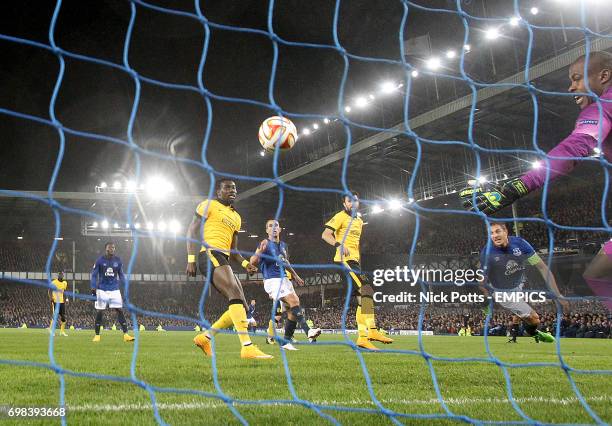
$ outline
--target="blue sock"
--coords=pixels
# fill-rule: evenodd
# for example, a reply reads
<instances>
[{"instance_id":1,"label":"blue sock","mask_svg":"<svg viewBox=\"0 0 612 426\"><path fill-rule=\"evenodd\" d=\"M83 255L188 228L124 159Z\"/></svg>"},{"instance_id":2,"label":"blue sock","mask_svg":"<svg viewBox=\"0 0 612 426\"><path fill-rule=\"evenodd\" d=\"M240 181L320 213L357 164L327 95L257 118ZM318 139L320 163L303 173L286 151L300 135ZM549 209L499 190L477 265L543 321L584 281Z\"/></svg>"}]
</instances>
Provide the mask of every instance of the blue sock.
<instances>
[{"instance_id":1,"label":"blue sock","mask_svg":"<svg viewBox=\"0 0 612 426\"><path fill-rule=\"evenodd\" d=\"M307 336L310 329L310 328L306 322L301 308L299 305L291 308L290 309L292 313L295 317L296 318L296 322L302 329Z\"/></svg>"},{"instance_id":2,"label":"blue sock","mask_svg":"<svg viewBox=\"0 0 612 426\"><path fill-rule=\"evenodd\" d=\"M285 326L285 333L284 337L287 342L290 342L293 336L296 326L296 321L294 321L287 319Z\"/></svg>"}]
</instances>

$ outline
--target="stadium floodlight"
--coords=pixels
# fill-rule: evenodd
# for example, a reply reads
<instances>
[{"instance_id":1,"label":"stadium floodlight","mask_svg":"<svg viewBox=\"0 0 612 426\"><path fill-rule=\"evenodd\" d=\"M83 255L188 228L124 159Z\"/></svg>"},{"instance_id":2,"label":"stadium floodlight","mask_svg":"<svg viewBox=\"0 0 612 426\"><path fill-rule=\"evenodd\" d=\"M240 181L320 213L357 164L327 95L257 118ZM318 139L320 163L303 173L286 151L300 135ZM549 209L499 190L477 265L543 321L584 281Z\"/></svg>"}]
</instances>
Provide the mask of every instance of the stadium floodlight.
<instances>
[{"instance_id":1,"label":"stadium floodlight","mask_svg":"<svg viewBox=\"0 0 612 426\"><path fill-rule=\"evenodd\" d=\"M154 228L154 223L152 222L147 222L147 229L149 230L153 230Z\"/></svg>"},{"instance_id":2,"label":"stadium floodlight","mask_svg":"<svg viewBox=\"0 0 612 426\"><path fill-rule=\"evenodd\" d=\"M265 151L263 150L261 150L259 154L262 158L263 157L265 156Z\"/></svg>"},{"instance_id":3,"label":"stadium floodlight","mask_svg":"<svg viewBox=\"0 0 612 426\"><path fill-rule=\"evenodd\" d=\"M429 70L435 71L439 69L442 65L440 58L436 57L431 57L426 61L426 65Z\"/></svg>"},{"instance_id":4,"label":"stadium floodlight","mask_svg":"<svg viewBox=\"0 0 612 426\"><path fill-rule=\"evenodd\" d=\"M486 176L479 176L477 180L478 180L479 183L484 184L482 183L487 183L488 180Z\"/></svg>"},{"instance_id":5,"label":"stadium floodlight","mask_svg":"<svg viewBox=\"0 0 612 426\"><path fill-rule=\"evenodd\" d=\"M384 208L383 208L379 205L374 205L371 210L372 214L378 214L384 212Z\"/></svg>"},{"instance_id":6,"label":"stadium floodlight","mask_svg":"<svg viewBox=\"0 0 612 426\"><path fill-rule=\"evenodd\" d=\"M323 122L326 124L329 124L330 122L331 121L327 118L324 118Z\"/></svg>"},{"instance_id":7,"label":"stadium floodlight","mask_svg":"<svg viewBox=\"0 0 612 426\"><path fill-rule=\"evenodd\" d=\"M344 107L346 113L350 113L351 111L351 107L347 105L346 107L345 105L345 109Z\"/></svg>"},{"instance_id":8,"label":"stadium floodlight","mask_svg":"<svg viewBox=\"0 0 612 426\"><path fill-rule=\"evenodd\" d=\"M309 128L304 128L302 132L302 134L306 136L310 134L311 133Z\"/></svg>"},{"instance_id":9,"label":"stadium floodlight","mask_svg":"<svg viewBox=\"0 0 612 426\"><path fill-rule=\"evenodd\" d=\"M119 228L119 225L116 221L113 226L116 230L117 229Z\"/></svg>"},{"instance_id":10,"label":"stadium floodlight","mask_svg":"<svg viewBox=\"0 0 612 426\"><path fill-rule=\"evenodd\" d=\"M317 130L319 129L319 127L318 123L314 123L313 126L314 129Z\"/></svg>"},{"instance_id":11,"label":"stadium floodlight","mask_svg":"<svg viewBox=\"0 0 612 426\"><path fill-rule=\"evenodd\" d=\"M500 37L499 29L494 27L490 27L492 28L488 28L485 32L485 38L489 40L495 40Z\"/></svg>"},{"instance_id":12,"label":"stadium floodlight","mask_svg":"<svg viewBox=\"0 0 612 426\"><path fill-rule=\"evenodd\" d=\"M293 236L296 235L292 232L289 232L288 234L289 236Z\"/></svg>"},{"instance_id":13,"label":"stadium floodlight","mask_svg":"<svg viewBox=\"0 0 612 426\"><path fill-rule=\"evenodd\" d=\"M539 13L539 9L537 7L533 7L530 9L530 13L533 15L537 15Z\"/></svg>"},{"instance_id":14,"label":"stadium floodlight","mask_svg":"<svg viewBox=\"0 0 612 426\"><path fill-rule=\"evenodd\" d=\"M173 218L170 222L169 227L171 231L172 232L176 234L176 233L180 232L181 228L181 226L178 220L174 219Z\"/></svg>"},{"instance_id":15,"label":"stadium floodlight","mask_svg":"<svg viewBox=\"0 0 612 426\"><path fill-rule=\"evenodd\" d=\"M536 160L532 162L532 167L533 169L537 169L541 168L542 165L541 162L542 161Z\"/></svg>"},{"instance_id":16,"label":"stadium floodlight","mask_svg":"<svg viewBox=\"0 0 612 426\"><path fill-rule=\"evenodd\" d=\"M368 97L368 99L372 101L375 100L375 96L373 94L369 94Z\"/></svg>"},{"instance_id":17,"label":"stadium floodlight","mask_svg":"<svg viewBox=\"0 0 612 426\"><path fill-rule=\"evenodd\" d=\"M58 241L62 241L65 239L62 237L54 237L54 240Z\"/></svg>"},{"instance_id":18,"label":"stadium floodlight","mask_svg":"<svg viewBox=\"0 0 612 426\"><path fill-rule=\"evenodd\" d=\"M395 211L400 209L401 208L401 204L400 200L396 199L390 199L388 203L390 209Z\"/></svg>"},{"instance_id":19,"label":"stadium floodlight","mask_svg":"<svg viewBox=\"0 0 612 426\"><path fill-rule=\"evenodd\" d=\"M109 222L107 220L103 220L101 223L101 227L104 229L108 229L109 227Z\"/></svg>"},{"instance_id":20,"label":"stadium floodlight","mask_svg":"<svg viewBox=\"0 0 612 426\"><path fill-rule=\"evenodd\" d=\"M511 17L513 18L510 18L509 22L511 26L518 26L520 21L520 18L515 16Z\"/></svg>"},{"instance_id":21,"label":"stadium floodlight","mask_svg":"<svg viewBox=\"0 0 612 426\"><path fill-rule=\"evenodd\" d=\"M252 234L248 236L250 237L248 238L258 238L258 235L254 234Z\"/></svg>"},{"instance_id":22,"label":"stadium floodlight","mask_svg":"<svg viewBox=\"0 0 612 426\"><path fill-rule=\"evenodd\" d=\"M119 191L117 190L121 190L122 186L121 182L119 181L115 181L113 184L113 189Z\"/></svg>"},{"instance_id":23,"label":"stadium floodlight","mask_svg":"<svg viewBox=\"0 0 612 426\"><path fill-rule=\"evenodd\" d=\"M92 228L98 228L99 225L97 221L94 221L92 224Z\"/></svg>"},{"instance_id":24,"label":"stadium floodlight","mask_svg":"<svg viewBox=\"0 0 612 426\"><path fill-rule=\"evenodd\" d=\"M456 56L456 52L453 50L448 50L446 53L446 57L449 59L454 59Z\"/></svg>"},{"instance_id":25,"label":"stadium floodlight","mask_svg":"<svg viewBox=\"0 0 612 426\"><path fill-rule=\"evenodd\" d=\"M243 229L241 229L237 232L241 233L245 233L247 231Z\"/></svg>"},{"instance_id":26,"label":"stadium floodlight","mask_svg":"<svg viewBox=\"0 0 612 426\"><path fill-rule=\"evenodd\" d=\"M140 229L141 226L140 223L136 222L134 225L135 230L136 229Z\"/></svg>"},{"instance_id":27,"label":"stadium floodlight","mask_svg":"<svg viewBox=\"0 0 612 426\"><path fill-rule=\"evenodd\" d=\"M368 101L366 97L361 96L357 98L356 97L355 105L358 107L363 108L367 106L368 105Z\"/></svg>"},{"instance_id":28,"label":"stadium floodlight","mask_svg":"<svg viewBox=\"0 0 612 426\"><path fill-rule=\"evenodd\" d=\"M130 224L128 223L127 222L125 226L127 230L128 229L130 228Z\"/></svg>"},{"instance_id":29,"label":"stadium floodlight","mask_svg":"<svg viewBox=\"0 0 612 426\"><path fill-rule=\"evenodd\" d=\"M165 221L160 221L158 224L158 230L162 232L163 232L167 229L167 225Z\"/></svg>"},{"instance_id":30,"label":"stadium floodlight","mask_svg":"<svg viewBox=\"0 0 612 426\"><path fill-rule=\"evenodd\" d=\"M390 81L386 81L381 84L381 91L386 94L388 94L394 92L396 89L396 84Z\"/></svg>"},{"instance_id":31,"label":"stadium floodlight","mask_svg":"<svg viewBox=\"0 0 612 426\"><path fill-rule=\"evenodd\" d=\"M128 192L135 192L137 188L137 185L135 181L134 181L131 180L126 183L126 188Z\"/></svg>"},{"instance_id":32,"label":"stadium floodlight","mask_svg":"<svg viewBox=\"0 0 612 426\"><path fill-rule=\"evenodd\" d=\"M155 199L159 199L163 197L174 190L174 188L172 184L164 178L160 176L155 176L148 180L146 187L147 192L150 197Z\"/></svg>"},{"instance_id":33,"label":"stadium floodlight","mask_svg":"<svg viewBox=\"0 0 612 426\"><path fill-rule=\"evenodd\" d=\"M414 69L416 70L414 70L411 72L411 76L414 78L418 77L419 73L418 70Z\"/></svg>"},{"instance_id":34,"label":"stadium floodlight","mask_svg":"<svg viewBox=\"0 0 612 426\"><path fill-rule=\"evenodd\" d=\"M466 44L463 46L463 50L467 53L469 53L471 50L471 46L470 44Z\"/></svg>"},{"instance_id":35,"label":"stadium floodlight","mask_svg":"<svg viewBox=\"0 0 612 426\"><path fill-rule=\"evenodd\" d=\"M19 240L23 240L23 236L18 236L17 239Z\"/></svg>"},{"instance_id":36,"label":"stadium floodlight","mask_svg":"<svg viewBox=\"0 0 612 426\"><path fill-rule=\"evenodd\" d=\"M409 205L410 204L414 203L415 199L414 201L414 198L410 197L408 200Z\"/></svg>"},{"instance_id":37,"label":"stadium floodlight","mask_svg":"<svg viewBox=\"0 0 612 426\"><path fill-rule=\"evenodd\" d=\"M100 184L100 188L104 189L108 187L106 186L108 186L106 182L101 182Z\"/></svg>"}]
</instances>

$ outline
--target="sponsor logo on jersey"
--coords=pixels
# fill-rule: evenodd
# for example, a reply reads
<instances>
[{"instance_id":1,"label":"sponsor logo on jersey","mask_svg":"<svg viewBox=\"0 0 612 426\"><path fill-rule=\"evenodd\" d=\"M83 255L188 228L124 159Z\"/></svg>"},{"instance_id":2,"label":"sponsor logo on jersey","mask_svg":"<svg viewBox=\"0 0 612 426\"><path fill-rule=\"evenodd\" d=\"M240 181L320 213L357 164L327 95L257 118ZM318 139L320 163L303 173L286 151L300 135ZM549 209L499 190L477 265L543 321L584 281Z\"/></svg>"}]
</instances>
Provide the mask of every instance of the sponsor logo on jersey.
<instances>
[{"instance_id":1,"label":"sponsor logo on jersey","mask_svg":"<svg viewBox=\"0 0 612 426\"><path fill-rule=\"evenodd\" d=\"M228 218L224 217L221 222L228 226L233 230L236 231L238 225Z\"/></svg>"},{"instance_id":2,"label":"sponsor logo on jersey","mask_svg":"<svg viewBox=\"0 0 612 426\"><path fill-rule=\"evenodd\" d=\"M506 269L505 274L506 276L511 275L515 274L514 273L522 271L524 268L515 261L513 260L509 260L506 264Z\"/></svg>"}]
</instances>

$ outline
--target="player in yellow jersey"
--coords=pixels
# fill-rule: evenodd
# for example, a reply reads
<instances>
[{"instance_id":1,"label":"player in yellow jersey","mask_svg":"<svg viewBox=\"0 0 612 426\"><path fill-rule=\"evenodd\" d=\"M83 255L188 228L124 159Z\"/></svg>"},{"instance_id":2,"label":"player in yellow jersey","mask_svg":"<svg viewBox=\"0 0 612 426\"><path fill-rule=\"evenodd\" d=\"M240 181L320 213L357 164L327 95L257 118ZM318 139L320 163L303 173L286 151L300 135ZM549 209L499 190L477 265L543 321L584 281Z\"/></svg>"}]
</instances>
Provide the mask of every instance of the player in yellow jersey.
<instances>
[{"instance_id":1,"label":"player in yellow jersey","mask_svg":"<svg viewBox=\"0 0 612 426\"><path fill-rule=\"evenodd\" d=\"M352 195L343 195L343 210L337 213L325 224L325 228L322 234L322 239L329 244L336 247L334 262L347 268L357 295L358 305L356 313L356 321L358 325L358 334L357 345L362 348L373 350L379 350L370 341L376 341L387 344L392 343L393 340L380 333L376 326L373 299L373 288L367 276L361 273L360 260L360 238L362 233L363 221L359 212L359 200L357 192L351 192Z\"/></svg>"},{"instance_id":2,"label":"player in yellow jersey","mask_svg":"<svg viewBox=\"0 0 612 426\"><path fill-rule=\"evenodd\" d=\"M198 266L202 275L206 276L209 261L212 267L211 274L211 283L229 302L228 310L204 333L200 334L194 338L194 343L208 356L212 355L211 337L215 335L218 330L228 328L234 325L241 343L241 358L252 359L272 359L272 356L264 353L252 343L247 332L246 302L242 286L229 263L230 258L243 266L250 275L258 270L237 252L237 236L241 226L241 218L233 206L237 193L235 182L229 179L220 179L216 185L216 200L205 200L198 205L193 219L188 229L187 238L187 246L188 260L186 272L188 276L195 276ZM200 248L196 263L196 254L200 245L199 241L203 242ZM203 227L202 238L198 236Z\"/></svg>"},{"instance_id":3,"label":"player in yellow jersey","mask_svg":"<svg viewBox=\"0 0 612 426\"><path fill-rule=\"evenodd\" d=\"M56 279L52 280L52 289L49 290L49 295L51 302L51 309L52 317L57 304L59 303L58 317L60 321L60 336L67 336L65 329L66 322L65 305L66 300L64 300L64 292L67 287L67 281L64 280L64 275L63 271L59 271ZM50 334L54 334L53 325L53 320L51 320L49 328Z\"/></svg>"}]
</instances>

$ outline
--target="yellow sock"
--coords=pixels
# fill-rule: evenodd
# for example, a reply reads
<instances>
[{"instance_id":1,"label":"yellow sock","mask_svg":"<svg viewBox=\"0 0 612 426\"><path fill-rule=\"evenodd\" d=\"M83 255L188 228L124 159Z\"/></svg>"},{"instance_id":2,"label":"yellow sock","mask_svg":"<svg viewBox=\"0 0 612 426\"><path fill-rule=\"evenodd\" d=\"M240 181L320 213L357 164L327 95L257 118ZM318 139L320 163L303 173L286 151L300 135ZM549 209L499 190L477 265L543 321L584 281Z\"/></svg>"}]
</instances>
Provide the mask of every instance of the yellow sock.
<instances>
[{"instance_id":1,"label":"yellow sock","mask_svg":"<svg viewBox=\"0 0 612 426\"><path fill-rule=\"evenodd\" d=\"M357 307L356 316L356 320L358 328L358 337L367 337L367 327L365 321L364 315L361 313L362 309L360 305Z\"/></svg>"},{"instance_id":2,"label":"yellow sock","mask_svg":"<svg viewBox=\"0 0 612 426\"><path fill-rule=\"evenodd\" d=\"M52 319L50 322L49 329L52 329L53 321Z\"/></svg>"},{"instance_id":3,"label":"yellow sock","mask_svg":"<svg viewBox=\"0 0 612 426\"><path fill-rule=\"evenodd\" d=\"M376 329L376 325L374 311L373 299L370 297L361 297L361 310L363 318L363 322L368 330L373 328Z\"/></svg>"},{"instance_id":4,"label":"yellow sock","mask_svg":"<svg viewBox=\"0 0 612 426\"><path fill-rule=\"evenodd\" d=\"M229 328L233 324L231 315L229 310L223 313L216 322L211 325L211 329L210 329L205 333L209 336L213 336L217 334L219 330Z\"/></svg>"},{"instance_id":5,"label":"yellow sock","mask_svg":"<svg viewBox=\"0 0 612 426\"><path fill-rule=\"evenodd\" d=\"M364 318L365 316L365 321L364 321L367 328L368 329L377 329L376 325L375 316L374 314L363 314Z\"/></svg>"},{"instance_id":6,"label":"yellow sock","mask_svg":"<svg viewBox=\"0 0 612 426\"><path fill-rule=\"evenodd\" d=\"M241 304L230 304L228 310L229 314L230 313L233 324L238 334L238 336L242 345L246 345L251 343L250 337L247 333L247 321L245 307Z\"/></svg>"},{"instance_id":7,"label":"yellow sock","mask_svg":"<svg viewBox=\"0 0 612 426\"><path fill-rule=\"evenodd\" d=\"M267 332L269 337L274 337L274 321L270 320L269 322L269 326Z\"/></svg>"},{"instance_id":8,"label":"yellow sock","mask_svg":"<svg viewBox=\"0 0 612 426\"><path fill-rule=\"evenodd\" d=\"M65 328L66 322L61 322L60 329L61 332L64 332L65 330Z\"/></svg>"}]
</instances>

